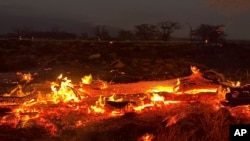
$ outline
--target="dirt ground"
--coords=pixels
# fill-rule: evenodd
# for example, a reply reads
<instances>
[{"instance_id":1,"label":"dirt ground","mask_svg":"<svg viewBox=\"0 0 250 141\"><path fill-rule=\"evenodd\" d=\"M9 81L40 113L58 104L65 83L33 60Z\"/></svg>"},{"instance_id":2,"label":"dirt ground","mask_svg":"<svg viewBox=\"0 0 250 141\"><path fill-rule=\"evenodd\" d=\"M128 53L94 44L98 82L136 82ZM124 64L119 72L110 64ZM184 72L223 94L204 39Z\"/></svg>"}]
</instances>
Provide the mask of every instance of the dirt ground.
<instances>
[{"instance_id":1,"label":"dirt ground","mask_svg":"<svg viewBox=\"0 0 250 141\"><path fill-rule=\"evenodd\" d=\"M63 73L75 77L91 73L95 77L97 77L103 80L118 82L130 82L144 80L153 80L174 78L189 75L190 73L190 65L195 65L202 70L212 69L224 75L228 79L233 79L241 81L248 81L249 76L248 72L249 68L249 62L250 44L229 43L222 46L223 47L211 46L206 46L183 41L161 42L116 42L110 43L108 42L80 41L9 41L3 40L5 41L0 41L0 67L1 77L3 77L6 72L8 73L20 71L25 72L36 72L45 79L54 79L58 73Z\"/></svg>"},{"instance_id":2,"label":"dirt ground","mask_svg":"<svg viewBox=\"0 0 250 141\"><path fill-rule=\"evenodd\" d=\"M0 93L2 94L11 90L19 81L16 73L18 72L35 74L32 84L41 83L55 80L59 74L63 74L77 83L83 75L92 74L93 78L115 83L128 83L141 81L160 80L164 80L187 76L191 74L190 66L195 65L203 72L216 72L215 75L207 75L213 80L218 82L223 81L241 81L244 85L250 82L248 72L250 68L249 64L250 44L244 43L235 43L231 42L223 45L222 47L214 46L206 46L183 41L159 42L110 42L102 41L98 42L92 41L29 41L1 40L0 45ZM39 141L46 140L64 141L69 140L76 141L80 140L91 141L114 141L119 140L128 141L139 140L137 139L146 133L154 134L155 140L183 140L185 137L191 140L228 140L228 131L221 135L214 133L206 133L212 129L221 130L221 128L228 128L229 124L243 122L244 118L239 120L231 117L228 109L224 109L214 112L210 103L208 107L206 102L199 102L197 103L186 103L182 105L171 105L162 109L158 109L153 111L149 110L141 114L128 113L121 117L117 118L110 118L91 123L84 127L73 129L62 130L60 136L53 137L48 135L43 128L37 127L15 129L8 127L0 126L0 138L7 140L35 140ZM168 128L165 127L166 123L174 116L179 117L182 110L194 112L188 112L179 123ZM210 129L203 129L207 127ZM203 124L200 126L196 125Z\"/></svg>"}]
</instances>

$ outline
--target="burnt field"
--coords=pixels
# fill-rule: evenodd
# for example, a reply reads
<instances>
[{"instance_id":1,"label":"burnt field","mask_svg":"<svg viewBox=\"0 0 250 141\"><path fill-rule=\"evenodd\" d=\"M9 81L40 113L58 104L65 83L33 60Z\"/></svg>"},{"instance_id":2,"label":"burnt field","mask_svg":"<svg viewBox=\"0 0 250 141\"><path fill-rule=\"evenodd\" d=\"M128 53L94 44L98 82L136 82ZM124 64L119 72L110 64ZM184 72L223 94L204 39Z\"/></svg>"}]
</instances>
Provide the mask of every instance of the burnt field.
<instances>
[{"instance_id":1,"label":"burnt field","mask_svg":"<svg viewBox=\"0 0 250 141\"><path fill-rule=\"evenodd\" d=\"M222 105L220 101L224 100L225 94L223 90L213 91L216 89L229 87L238 81L243 85L250 83L249 64L250 44L246 43L232 42L225 44L221 47L217 46L205 46L201 44L184 41L155 42L125 41L121 42L91 41L59 41L53 40L49 41L23 40L0 40L0 107L0 115L1 119L0 134L1 140L32 140L41 141L45 140L100 141L121 140L128 141L139 140L143 141L182 140L229 140L229 124L250 123L250 111L248 105L232 107ZM79 82L83 76L91 76L92 83ZM23 79L24 74L29 74L33 78L28 81ZM162 85L171 89L150 89ZM189 92L195 89L207 90L199 93ZM72 94L70 98L62 96L66 93ZM60 73L64 76L59 78ZM195 69L189 66L196 66ZM192 83L196 85L187 85Z\"/></svg>"},{"instance_id":2,"label":"burnt field","mask_svg":"<svg viewBox=\"0 0 250 141\"><path fill-rule=\"evenodd\" d=\"M249 65L247 65L249 60L250 44L246 42L232 42L225 44L221 47L211 46L206 46L199 44L192 44L189 42L182 41L160 42L125 42L115 42L111 43L104 41L97 42L93 41L36 41L26 40L22 41L14 40L2 40L0 43L1 63L0 70L2 73L6 72L29 71L37 71L42 72L46 69L51 68L48 72L53 72L54 69L57 74L59 71L69 72L75 69L74 76L80 73L87 74L91 73L95 76L108 81L119 81L119 77L113 77L120 75L123 82L128 81L136 81L154 79L166 79L179 77L188 75L190 72L189 65L195 65L201 69L212 69L224 75L229 79L244 81L248 81L248 75Z\"/></svg>"}]
</instances>

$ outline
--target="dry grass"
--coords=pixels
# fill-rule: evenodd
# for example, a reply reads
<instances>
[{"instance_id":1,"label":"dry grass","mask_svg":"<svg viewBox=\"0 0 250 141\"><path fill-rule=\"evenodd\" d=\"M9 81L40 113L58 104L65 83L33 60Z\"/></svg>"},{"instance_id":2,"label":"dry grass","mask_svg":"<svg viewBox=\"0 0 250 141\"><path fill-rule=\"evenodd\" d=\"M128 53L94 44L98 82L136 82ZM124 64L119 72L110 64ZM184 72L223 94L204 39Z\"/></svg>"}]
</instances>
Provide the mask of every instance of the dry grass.
<instances>
[{"instance_id":1,"label":"dry grass","mask_svg":"<svg viewBox=\"0 0 250 141\"><path fill-rule=\"evenodd\" d=\"M156 141L209 141L228 141L229 139L229 125L233 123L235 123L239 122L232 118L229 112L229 111L225 109L221 109L216 112L213 112L212 110L205 106L206 107L202 106L200 107L191 108L193 112L189 113L186 118L183 119L176 124L166 128L167 127L161 127L157 130Z\"/></svg>"}]
</instances>

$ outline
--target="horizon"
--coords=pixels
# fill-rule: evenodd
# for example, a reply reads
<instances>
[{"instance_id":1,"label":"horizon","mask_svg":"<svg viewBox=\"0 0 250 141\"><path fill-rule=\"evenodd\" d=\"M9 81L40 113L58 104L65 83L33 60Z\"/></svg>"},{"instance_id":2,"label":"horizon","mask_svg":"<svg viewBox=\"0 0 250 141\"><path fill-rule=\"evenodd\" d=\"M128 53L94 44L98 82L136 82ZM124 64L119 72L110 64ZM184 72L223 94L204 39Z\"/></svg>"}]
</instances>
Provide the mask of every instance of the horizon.
<instances>
[{"instance_id":1,"label":"horizon","mask_svg":"<svg viewBox=\"0 0 250 141\"><path fill-rule=\"evenodd\" d=\"M123 29L128 30L134 30L134 26L141 24L155 24L164 21L172 21L177 22L182 26L182 30L176 30L172 37L188 37L189 33L188 22L195 30L200 24L219 25L225 25L225 33L229 35L225 38L232 39L250 40L250 30L248 30L248 24L250 21L250 11L246 8L250 8L250 3L246 0L242 0L241 3L230 3L225 6L225 3L221 3L215 0L204 0L202 1L196 0L188 2L180 0L174 1L165 1L161 0L154 2L147 0L143 2L139 0L135 1L130 0L126 1L120 1L118 2L114 0L100 1L92 0L94 1L87 0L83 1L75 0L71 2L64 0L59 1L55 0L52 2L47 0L36 2L29 0L24 0L21 2L17 0L0 0L0 14L2 18L2 22L0 24L0 34L2 34L10 32L12 27L28 26L32 26L36 29L41 30L47 30L54 27L58 27L68 32L77 33L85 32L89 33L95 25L104 25L115 30ZM240 2L239 0L232 0L235 2Z\"/></svg>"}]
</instances>

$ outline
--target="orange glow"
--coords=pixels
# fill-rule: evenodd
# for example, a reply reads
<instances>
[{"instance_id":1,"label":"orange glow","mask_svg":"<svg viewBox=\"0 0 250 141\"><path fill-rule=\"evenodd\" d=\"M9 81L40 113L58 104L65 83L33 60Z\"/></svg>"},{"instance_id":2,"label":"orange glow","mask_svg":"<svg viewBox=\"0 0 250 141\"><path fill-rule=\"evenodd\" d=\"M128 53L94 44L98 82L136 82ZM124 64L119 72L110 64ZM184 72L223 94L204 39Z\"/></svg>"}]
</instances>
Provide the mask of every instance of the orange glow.
<instances>
[{"instance_id":1,"label":"orange glow","mask_svg":"<svg viewBox=\"0 0 250 141\"><path fill-rule=\"evenodd\" d=\"M196 66L192 66L190 67L193 74L197 74L201 72L200 71Z\"/></svg>"},{"instance_id":2,"label":"orange glow","mask_svg":"<svg viewBox=\"0 0 250 141\"><path fill-rule=\"evenodd\" d=\"M103 107L93 106L91 106L91 109L96 113L104 113L105 111Z\"/></svg>"},{"instance_id":3,"label":"orange glow","mask_svg":"<svg viewBox=\"0 0 250 141\"><path fill-rule=\"evenodd\" d=\"M101 90L107 89L108 87L108 86L107 82L101 81L100 79L100 81L102 85L100 87Z\"/></svg>"},{"instance_id":4,"label":"orange glow","mask_svg":"<svg viewBox=\"0 0 250 141\"><path fill-rule=\"evenodd\" d=\"M15 88L10 91L10 93L6 93L2 95L5 97L8 97L13 96L22 97L29 94L30 93L25 94L27 93L24 93L22 89L23 89L21 85L17 85Z\"/></svg>"},{"instance_id":5,"label":"orange glow","mask_svg":"<svg viewBox=\"0 0 250 141\"><path fill-rule=\"evenodd\" d=\"M33 80L33 78L31 74L31 73L24 74L20 72L15 73L19 76L21 81L24 81L28 83L29 82L32 80Z\"/></svg>"},{"instance_id":6,"label":"orange glow","mask_svg":"<svg viewBox=\"0 0 250 141\"><path fill-rule=\"evenodd\" d=\"M123 98L115 99L115 94L111 95L113 96L108 97L108 101L117 101L115 102L123 101Z\"/></svg>"},{"instance_id":7,"label":"orange glow","mask_svg":"<svg viewBox=\"0 0 250 141\"><path fill-rule=\"evenodd\" d=\"M164 101L164 97L163 96L159 96L158 94L153 93L153 97L152 95L151 98L150 98L152 102L163 102Z\"/></svg>"},{"instance_id":8,"label":"orange glow","mask_svg":"<svg viewBox=\"0 0 250 141\"><path fill-rule=\"evenodd\" d=\"M31 98L23 102L18 103L12 102L0 102L0 107L11 107L11 111L5 116L1 117L0 121L0 125L6 124L17 128L21 122L21 127L29 127L31 122L44 127L52 134L56 134L58 130L56 124L51 120L52 118L59 119L65 116L74 114L79 115L74 117L76 121L70 121L70 124L67 124L68 128L83 127L87 122L96 121L99 116L102 118L116 117L121 116L129 112L139 113L151 110L164 108L168 109L169 104L178 104L183 102L181 101L176 101L166 100L169 95L182 94L196 94L206 92L217 93L217 88L209 88L205 85L187 88L188 90L179 91L182 85L180 79L168 81L171 83L154 83L152 86L147 84L145 89L144 85L135 85L143 92L135 95L117 92L119 88L116 86L109 85L104 81L99 80L93 81L92 75L84 76L76 86L70 79L60 74L55 81L51 82L50 83L51 92L44 93L41 91L37 91L37 98ZM10 92L9 96L14 96L21 97L29 95L29 92L23 92L21 85L17 85L17 87ZM126 100L131 101L126 107L118 105L118 106L106 105L106 100L119 102ZM155 137L151 134L146 134L140 138L143 141L152 141ZM193 73L200 77L199 69L191 65L191 69ZM173 124L179 120L178 117L173 117L168 124ZM242 113L249 114L249 108L244 108ZM23 75L28 80L32 80L28 76ZM125 87L127 89L135 89L137 88ZM221 106L217 104L215 108L219 108ZM197 77L191 77L196 80ZM224 91L223 92L222 95L226 95ZM143 87L142 91L139 87ZM94 119L90 117L94 115ZM160 92L167 92L166 96L165 93ZM238 84L234 85L238 87ZM109 95L109 97L105 96Z\"/></svg>"},{"instance_id":9,"label":"orange glow","mask_svg":"<svg viewBox=\"0 0 250 141\"><path fill-rule=\"evenodd\" d=\"M164 101L164 105L173 104L177 104L182 102L180 101L174 101L166 100L168 101Z\"/></svg>"},{"instance_id":10,"label":"orange glow","mask_svg":"<svg viewBox=\"0 0 250 141\"><path fill-rule=\"evenodd\" d=\"M216 93L218 89L216 88L212 89L214 88L209 89L201 88L196 88L198 89L194 89L183 92L186 94L193 94L206 93L204 92L209 93Z\"/></svg>"},{"instance_id":11,"label":"orange glow","mask_svg":"<svg viewBox=\"0 0 250 141\"><path fill-rule=\"evenodd\" d=\"M173 93L178 91L179 90L180 80L181 79L177 79L177 80L176 84L171 86L172 85L164 86L158 86L152 89L150 89L147 91L148 93L153 92L153 93L164 92Z\"/></svg>"},{"instance_id":12,"label":"orange glow","mask_svg":"<svg viewBox=\"0 0 250 141\"><path fill-rule=\"evenodd\" d=\"M96 113L104 113L105 111L104 107L105 105L105 97L100 96L98 100L97 99L96 104L91 106L90 108Z\"/></svg>"},{"instance_id":13,"label":"orange glow","mask_svg":"<svg viewBox=\"0 0 250 141\"><path fill-rule=\"evenodd\" d=\"M236 81L238 82L232 82L232 86L234 87L238 87L242 85L241 84L240 81Z\"/></svg>"},{"instance_id":14,"label":"orange glow","mask_svg":"<svg viewBox=\"0 0 250 141\"><path fill-rule=\"evenodd\" d=\"M66 77L64 77L63 79L62 74L58 77L59 81L60 82L52 82L51 85L51 89L52 91L51 96L52 94L51 98L53 99L50 99L56 103L61 102L68 102L70 101L79 102L79 99L76 94L74 90L74 86L71 81L72 80L70 80Z\"/></svg>"},{"instance_id":15,"label":"orange glow","mask_svg":"<svg viewBox=\"0 0 250 141\"><path fill-rule=\"evenodd\" d=\"M111 116L116 117L117 116L121 116L125 114L125 112L121 110L115 110L111 112Z\"/></svg>"},{"instance_id":16,"label":"orange glow","mask_svg":"<svg viewBox=\"0 0 250 141\"><path fill-rule=\"evenodd\" d=\"M91 84L92 80L92 75L90 74L91 75L87 75L82 78L81 79L83 84L87 84L85 85Z\"/></svg>"},{"instance_id":17,"label":"orange glow","mask_svg":"<svg viewBox=\"0 0 250 141\"><path fill-rule=\"evenodd\" d=\"M140 141L153 141L154 137L155 138L153 134L151 134L147 133L143 135L139 140Z\"/></svg>"},{"instance_id":18,"label":"orange glow","mask_svg":"<svg viewBox=\"0 0 250 141\"><path fill-rule=\"evenodd\" d=\"M137 106L133 108L135 110L133 111L140 112L144 109L148 107L152 107L155 105L153 103L149 103L145 104L144 103L141 105Z\"/></svg>"}]
</instances>

